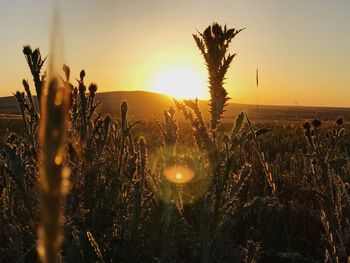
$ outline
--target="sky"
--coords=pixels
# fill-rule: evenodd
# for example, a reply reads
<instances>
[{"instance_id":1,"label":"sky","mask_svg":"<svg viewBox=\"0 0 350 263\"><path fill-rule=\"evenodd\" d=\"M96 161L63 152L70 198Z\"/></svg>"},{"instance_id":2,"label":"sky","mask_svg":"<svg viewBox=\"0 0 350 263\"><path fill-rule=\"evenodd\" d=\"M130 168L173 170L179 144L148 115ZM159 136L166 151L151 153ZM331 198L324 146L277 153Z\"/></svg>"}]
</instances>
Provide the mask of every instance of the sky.
<instances>
[{"instance_id":1,"label":"sky","mask_svg":"<svg viewBox=\"0 0 350 263\"><path fill-rule=\"evenodd\" d=\"M63 48L63 61L71 67L72 77L77 78L81 69L85 69L87 82L96 82L100 91L125 90L144 90L171 93L167 81L174 81L179 85L194 84L185 87L181 95L197 96L201 98L209 98L206 83L207 75L205 66L191 34L203 30L213 22L226 25L230 28L246 28L232 41L230 52L237 54L227 75L225 86L231 98L231 102L255 104L257 99L255 80L256 68L259 68L259 104L274 105L326 106L350 107L350 1L346 0L297 0L293 1L281 0L212 0L149 0L145 1L97 0L56 0L60 13ZM22 53L22 47L27 44L40 48L43 55L48 55L54 5L54 0L1 0L0 7L0 75L1 79L0 96L9 96L17 90L22 90L21 83L23 78L32 80Z\"/></svg>"}]
</instances>

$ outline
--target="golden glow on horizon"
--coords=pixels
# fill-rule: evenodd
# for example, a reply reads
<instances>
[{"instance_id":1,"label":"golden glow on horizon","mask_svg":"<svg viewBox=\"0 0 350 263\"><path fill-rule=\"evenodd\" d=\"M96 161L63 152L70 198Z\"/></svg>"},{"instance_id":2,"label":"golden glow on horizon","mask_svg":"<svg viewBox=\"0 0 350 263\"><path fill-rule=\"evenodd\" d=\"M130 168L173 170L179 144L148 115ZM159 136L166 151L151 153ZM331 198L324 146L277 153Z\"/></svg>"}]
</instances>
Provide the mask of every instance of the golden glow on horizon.
<instances>
[{"instance_id":1,"label":"golden glow on horizon","mask_svg":"<svg viewBox=\"0 0 350 263\"><path fill-rule=\"evenodd\" d=\"M348 34L350 1L313 1L213 1L202 5L197 1L111 1L61 0L59 5L62 18L62 35L64 44L64 63L70 66L72 82L76 85L74 79L79 77L80 70L85 69L87 73L86 82L94 82L98 84L98 92L117 91L143 90L167 93L179 97L196 97L209 99L207 77L203 58L194 41L192 34L203 30L214 21L234 28L247 28L232 41L229 52L237 54L227 75L226 88L233 103L256 104L255 70L258 66L260 74L259 105L295 105L295 101L302 106L321 106L350 107L349 73L350 63L349 55L350 35ZM0 54L0 67L2 71L0 97L10 96L18 90L23 91L21 79L33 80L21 50L24 44L30 44L34 48L39 47L43 56L48 56L51 20L54 1L20 1L0 1L0 25L11 24L11 28L3 27ZM166 86L152 86L175 65L187 66L195 70L196 79L199 75L204 87L198 92L181 84L186 91L177 91L177 83L174 88L165 80ZM92 17L99 23L82 24L77 22L77 13L79 17ZM329 33L328 38L323 37L325 30ZM42 73L48 68L45 62ZM299 30L307 24L307 30Z\"/></svg>"},{"instance_id":2,"label":"golden glow on horizon","mask_svg":"<svg viewBox=\"0 0 350 263\"><path fill-rule=\"evenodd\" d=\"M196 98L203 99L208 99L208 91L206 79L205 74L188 66L177 65L175 66L170 66L158 72L151 83L149 89L155 92L166 94L174 97L178 99L192 99Z\"/></svg>"}]
</instances>

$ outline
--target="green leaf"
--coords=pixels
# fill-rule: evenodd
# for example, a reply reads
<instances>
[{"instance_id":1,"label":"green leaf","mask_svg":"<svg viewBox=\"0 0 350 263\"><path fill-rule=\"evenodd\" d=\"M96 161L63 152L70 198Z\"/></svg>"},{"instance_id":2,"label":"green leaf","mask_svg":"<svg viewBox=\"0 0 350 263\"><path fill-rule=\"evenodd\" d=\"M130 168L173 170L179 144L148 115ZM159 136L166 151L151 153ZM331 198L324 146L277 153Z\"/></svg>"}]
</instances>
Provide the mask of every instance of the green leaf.
<instances>
[{"instance_id":1,"label":"green leaf","mask_svg":"<svg viewBox=\"0 0 350 263\"><path fill-rule=\"evenodd\" d=\"M243 125L244 121L244 113L242 112L237 116L236 121L234 127L232 130L231 134L231 138L233 138L241 129Z\"/></svg>"}]
</instances>

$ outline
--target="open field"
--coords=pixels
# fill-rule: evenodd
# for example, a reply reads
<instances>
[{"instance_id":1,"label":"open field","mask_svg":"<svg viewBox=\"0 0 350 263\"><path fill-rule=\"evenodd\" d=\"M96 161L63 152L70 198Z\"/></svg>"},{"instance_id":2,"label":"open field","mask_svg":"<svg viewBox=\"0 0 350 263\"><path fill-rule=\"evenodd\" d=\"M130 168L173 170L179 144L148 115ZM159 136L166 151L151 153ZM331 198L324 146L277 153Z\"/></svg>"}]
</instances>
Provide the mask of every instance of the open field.
<instances>
[{"instance_id":1,"label":"open field","mask_svg":"<svg viewBox=\"0 0 350 263\"><path fill-rule=\"evenodd\" d=\"M0 143L5 141L8 135L12 132L23 134L24 130L23 131L24 126L22 121L22 117L20 115L16 115L0 114Z\"/></svg>"},{"instance_id":2,"label":"open field","mask_svg":"<svg viewBox=\"0 0 350 263\"><path fill-rule=\"evenodd\" d=\"M174 101L168 96L147 92L123 92L99 93L97 85L86 81L86 72L81 70L76 82L71 75L69 65L59 65L60 73L44 74L42 70L45 60L38 50L24 45L23 52L33 78L33 84L23 79L24 92L18 91L14 97L0 98L0 262L145 262L199 262L203 263L230 262L262 263L285 262L297 263L306 262L342 263L350 262L350 108L293 107L260 106L258 118L255 105L229 104L228 94L224 86L227 71L235 55L227 53L230 42L241 31L214 23L201 32L192 36L205 61L209 77L210 102L193 100Z\"/></svg>"},{"instance_id":3,"label":"open field","mask_svg":"<svg viewBox=\"0 0 350 263\"><path fill-rule=\"evenodd\" d=\"M67 260L74 258L74 262L89 262L104 258L99 262L144 262L144 258L156 260L160 258L172 262L182 261L185 257L191 261L203 262L198 257L201 253L201 243L209 232L215 245L211 250L217 262L241 262L251 256L261 262L317 262L325 256L319 250L327 246L326 225L329 219L318 212L323 210L323 202L318 196L323 191L318 184L321 161L314 156L305 136L304 121L262 121L258 126L270 129L267 133L258 137L259 143L258 150L250 135L249 127L246 123L238 133L227 142L226 136L230 136L235 117L218 126L218 142L222 168L229 169L223 190L219 208L206 204L204 200L216 200L217 182L206 170L208 163L208 154L193 138L191 126L184 122L179 123L176 129L176 148L173 154L187 157L194 161L197 179L186 185L169 184L164 180L163 173L170 158L166 151L172 144L164 138L170 135L167 124L160 119L161 125L168 133L163 136L155 121L139 123L132 131L136 152L133 156L131 145L125 140L126 153L120 154L123 133L120 127L124 117L117 116L118 125L111 124L107 142L103 140L104 129L94 138L89 149L84 150L82 142L68 154L69 166L71 170L71 191L67 198L65 234L63 255ZM37 170L32 154L23 155L31 143L25 138L23 121L15 117L10 119L1 118L1 127L8 127L2 131L4 141L9 131L17 133L15 137L7 139L4 161L9 167L0 171L2 195L1 205L2 209L0 240L4 245L0 251L1 258L9 263L24 254L27 262L35 262L37 257L33 245L36 241L38 206L36 195L37 189L35 181ZM344 181L344 186L349 192L350 174L350 137L347 133L339 141L331 159L329 176L338 176ZM332 128L337 126L334 121L322 122L322 130L316 127L314 132L320 132L320 142L327 144L327 134L332 134ZM141 135L147 145L147 155L143 157L140 140ZM273 193L266 178L270 172L276 189ZM18 148L13 152L19 159L7 159L14 146ZM213 216L217 220L208 230L207 221ZM264 162L268 163L268 170L262 166L260 154L264 155ZM349 216L350 209L344 206L344 219ZM142 196L138 191L143 177ZM101 152L100 144L105 144L105 149ZM349 124L341 126L349 131ZM118 164L124 158L126 163ZM140 166L143 161L146 157L144 166ZM139 227L133 228L134 223Z\"/></svg>"},{"instance_id":4,"label":"open field","mask_svg":"<svg viewBox=\"0 0 350 263\"><path fill-rule=\"evenodd\" d=\"M146 120L153 120L153 118L162 118L162 114L163 110L175 106L173 100L170 96L156 93L141 91L117 91L113 92L109 92L97 93L96 100L101 102L98 112L103 114L110 113L113 119L120 115L120 105L123 100L126 100L130 106L130 118L135 120L139 119ZM322 107L285 106L273 106L259 105L258 111L260 120L265 121L302 121L317 118L323 120L334 120L340 115L346 120L350 120L350 108ZM224 121L228 120L242 111L246 112L253 120L256 119L256 105L251 105L232 103L228 103L224 115ZM0 118L4 118L4 114L10 114L19 115L20 113L16 99L13 95L12 97L4 97L0 98ZM200 100L199 107L203 113L204 119L209 120L210 116L209 111L208 101ZM179 121L184 121L182 115L178 116Z\"/></svg>"}]
</instances>

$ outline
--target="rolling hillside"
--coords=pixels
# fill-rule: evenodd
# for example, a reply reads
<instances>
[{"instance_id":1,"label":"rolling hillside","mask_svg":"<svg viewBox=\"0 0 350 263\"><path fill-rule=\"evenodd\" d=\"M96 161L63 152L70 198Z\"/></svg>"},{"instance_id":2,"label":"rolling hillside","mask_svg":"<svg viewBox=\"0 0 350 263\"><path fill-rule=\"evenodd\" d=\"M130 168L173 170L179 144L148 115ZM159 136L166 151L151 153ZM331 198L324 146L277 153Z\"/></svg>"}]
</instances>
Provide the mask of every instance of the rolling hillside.
<instances>
[{"instance_id":1,"label":"rolling hillside","mask_svg":"<svg viewBox=\"0 0 350 263\"><path fill-rule=\"evenodd\" d=\"M97 101L102 101L98 111L103 114L110 113L114 118L118 116L120 112L120 105L123 100L127 100L129 107L129 118L134 119L151 120L155 118L162 118L162 112L169 107L174 105L172 98L166 95L143 91L116 91L112 92L107 92L97 93ZM332 120L339 116L343 116L345 120L350 120L350 108L315 107L287 106L259 106L259 120L302 120L316 118L324 120ZM229 103L226 108L225 117L226 121L232 121L236 114L245 110L252 119L256 119L256 105ZM15 97L2 97L0 100L0 114L20 114ZM205 119L209 119L208 106L208 101L200 101L200 107L204 115ZM182 116L177 113L177 119L182 120Z\"/></svg>"}]
</instances>

